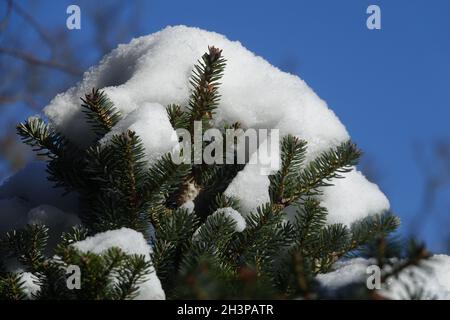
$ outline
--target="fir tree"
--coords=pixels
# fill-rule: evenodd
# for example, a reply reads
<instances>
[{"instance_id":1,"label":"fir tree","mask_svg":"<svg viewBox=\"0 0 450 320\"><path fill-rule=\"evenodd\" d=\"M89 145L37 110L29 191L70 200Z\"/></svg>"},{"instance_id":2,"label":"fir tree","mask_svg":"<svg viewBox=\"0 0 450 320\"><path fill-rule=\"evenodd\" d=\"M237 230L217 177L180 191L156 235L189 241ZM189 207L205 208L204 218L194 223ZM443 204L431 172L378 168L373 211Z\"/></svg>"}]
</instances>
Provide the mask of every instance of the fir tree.
<instances>
[{"instance_id":1,"label":"fir tree","mask_svg":"<svg viewBox=\"0 0 450 320\"><path fill-rule=\"evenodd\" d=\"M236 232L236 222L218 209L231 208L239 211L239 201L223 194L227 187L244 165L175 164L168 153L151 166L145 161L143 143L135 132L129 131L114 135L106 145L98 142L123 117L103 91L94 89L82 99L82 109L97 141L83 151L42 119L32 118L18 125L17 134L47 161L48 178L67 192L78 192L81 197L82 209L80 216L83 225L63 235L60 243L50 254L47 247L48 229L41 225L28 225L23 230L11 231L1 240L2 264L12 257L35 276L40 289L33 299L128 299L136 296L140 282L154 268L168 298L208 299L213 298L316 298L329 297L315 280L316 274L328 272L339 258L356 255L374 257L380 267L391 266L381 280L386 281L411 265L417 265L429 256L422 246L414 245L406 255L393 249L395 242L389 236L398 228L399 220L394 215L381 213L355 223L350 227L340 224L327 224L327 211L317 199L322 189L330 186L332 180L351 170L361 155L359 149L349 141L323 153L309 163L305 163L306 141L290 135L283 137L281 143L281 169L270 177L270 201L245 217L247 227L241 232ZM193 71L191 78L191 95L187 106L169 105L166 110L173 128L183 128L193 132L194 121L201 121L204 130L213 127L213 118L220 101L219 87L226 63L221 50L210 46ZM98 232L127 227L143 233L153 247L152 265L141 256L128 255L117 248L112 248L102 254L80 252L70 245ZM4 299L26 299L20 274L9 272L3 267L0 271L0 296ZM64 266L79 265L83 273L81 290L69 290L66 285ZM345 292L346 297L375 298L363 285ZM285 210L289 205L296 208L295 222L287 222ZM191 213L181 205L189 200L195 201L195 211ZM227 128L240 128L236 123L219 128L225 137Z\"/></svg>"}]
</instances>

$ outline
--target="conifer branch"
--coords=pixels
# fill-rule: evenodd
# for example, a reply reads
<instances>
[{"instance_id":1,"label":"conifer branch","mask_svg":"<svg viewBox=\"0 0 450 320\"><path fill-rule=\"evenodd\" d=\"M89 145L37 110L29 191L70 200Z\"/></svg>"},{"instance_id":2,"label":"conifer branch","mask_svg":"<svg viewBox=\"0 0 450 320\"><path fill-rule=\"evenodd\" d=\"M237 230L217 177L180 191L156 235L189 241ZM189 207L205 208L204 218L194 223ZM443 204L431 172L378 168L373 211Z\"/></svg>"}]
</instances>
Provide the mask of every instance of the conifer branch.
<instances>
[{"instance_id":1,"label":"conifer branch","mask_svg":"<svg viewBox=\"0 0 450 320\"><path fill-rule=\"evenodd\" d=\"M143 192L146 181L146 163L144 159L144 149L140 139L133 131L128 131L113 136L107 145L90 148L87 153L87 165L84 171L92 178L91 186L94 191L90 190L85 195L90 204L89 211L85 212L84 217L85 221L97 225L93 230L99 231L96 227L129 227L142 231L146 229L143 219L146 202Z\"/></svg>"},{"instance_id":2,"label":"conifer branch","mask_svg":"<svg viewBox=\"0 0 450 320\"><path fill-rule=\"evenodd\" d=\"M52 129L42 118L32 117L17 126L17 133L21 138L24 143L32 147L35 152L42 156L46 156L52 159L63 156L64 155L63 151L66 141L63 137Z\"/></svg>"},{"instance_id":3,"label":"conifer branch","mask_svg":"<svg viewBox=\"0 0 450 320\"><path fill-rule=\"evenodd\" d=\"M350 229L351 237L348 247L344 250L338 254L339 256L350 253L378 238L384 238L398 229L400 222L399 218L395 216L390 213L384 214L378 214L371 216L365 218L352 224Z\"/></svg>"},{"instance_id":4,"label":"conifer branch","mask_svg":"<svg viewBox=\"0 0 450 320\"><path fill-rule=\"evenodd\" d=\"M189 129L190 121L190 117L189 113L185 112L181 109L181 106L174 104L172 104L168 106L167 105L166 109L169 119L170 122L173 128L178 129L180 128Z\"/></svg>"},{"instance_id":5,"label":"conifer branch","mask_svg":"<svg viewBox=\"0 0 450 320\"><path fill-rule=\"evenodd\" d=\"M222 212L208 216L205 222L201 225L193 236L192 242L181 263L181 273L186 274L195 269L199 261L204 258L208 257L213 260L224 269L232 269L230 262L227 258L226 253L232 237L236 232L235 228L236 222ZM220 237L216 236L220 234Z\"/></svg>"},{"instance_id":6,"label":"conifer branch","mask_svg":"<svg viewBox=\"0 0 450 320\"><path fill-rule=\"evenodd\" d=\"M23 142L32 147L35 152L40 156L44 156L48 158L47 170L49 174L49 180L55 183L56 187L64 187L68 191L76 190L84 187L86 180L82 172L83 163L81 158L83 153L74 145L48 125L43 119L34 117L27 120L17 126L17 132Z\"/></svg>"},{"instance_id":7,"label":"conifer branch","mask_svg":"<svg viewBox=\"0 0 450 320\"><path fill-rule=\"evenodd\" d=\"M320 194L319 188L322 187L331 186L330 180L338 178L342 178L342 173L350 172L362 154L352 142L345 142L335 148L325 152L308 164L299 174L297 178L297 185L288 196L282 200L283 207L292 203L302 196L308 196Z\"/></svg>"},{"instance_id":8,"label":"conifer branch","mask_svg":"<svg viewBox=\"0 0 450 320\"><path fill-rule=\"evenodd\" d=\"M218 90L219 82L223 75L226 61L222 56L222 50L218 49L213 46L208 48L208 52L205 53L195 66L190 80L193 90L189 100L188 111L190 115L190 130L193 134L193 125L194 121L203 121L203 130L207 130L210 126L209 123L218 105L220 97Z\"/></svg>"},{"instance_id":9,"label":"conifer branch","mask_svg":"<svg viewBox=\"0 0 450 320\"><path fill-rule=\"evenodd\" d=\"M21 273L14 273L8 272L0 275L0 300L24 300L27 296L24 289L24 282L21 278Z\"/></svg>"},{"instance_id":10,"label":"conifer branch","mask_svg":"<svg viewBox=\"0 0 450 320\"><path fill-rule=\"evenodd\" d=\"M48 239L48 228L43 225L37 224L29 224L22 230L16 231L16 230L6 233L6 242L9 250L18 260L21 263L25 266L32 272L39 272L45 259L44 251L46 247Z\"/></svg>"},{"instance_id":11,"label":"conifer branch","mask_svg":"<svg viewBox=\"0 0 450 320\"><path fill-rule=\"evenodd\" d=\"M302 249L302 251L308 254L310 250L314 247L316 239L318 238L321 229L325 227L326 223L327 211L325 208L321 207L318 201L311 198L307 198L302 205L298 207L297 213L295 219L294 227L296 231L296 240L298 247Z\"/></svg>"},{"instance_id":12,"label":"conifer branch","mask_svg":"<svg viewBox=\"0 0 450 320\"><path fill-rule=\"evenodd\" d=\"M175 206L178 200L174 200L175 196L172 194L177 191L180 184L187 180L191 172L191 164L175 164L170 153L161 157L146 173L146 182L143 189L146 195L150 195L155 193L159 193L165 197L169 206Z\"/></svg>"},{"instance_id":13,"label":"conifer branch","mask_svg":"<svg viewBox=\"0 0 450 320\"><path fill-rule=\"evenodd\" d=\"M270 204L266 204L257 208L256 213L253 213L246 217L246 222L247 226L244 231L236 235L230 245L231 260L239 265L243 263L255 266L257 274L261 276L265 268L274 263L274 258L280 253L280 249L292 242L294 231L291 224L282 222L283 216L280 211Z\"/></svg>"},{"instance_id":14,"label":"conifer branch","mask_svg":"<svg viewBox=\"0 0 450 320\"><path fill-rule=\"evenodd\" d=\"M139 285L143 283L151 272L151 267L152 265L150 261L147 261L143 255L131 255L124 261L122 266L118 269L116 278L117 282L114 286L113 290L114 294L114 298L119 300L132 299L138 295L139 291Z\"/></svg>"},{"instance_id":15,"label":"conifer branch","mask_svg":"<svg viewBox=\"0 0 450 320\"><path fill-rule=\"evenodd\" d=\"M157 243L154 252L152 256L157 274L161 281L164 289L170 292L174 288L176 279L172 276L168 277L178 270L181 262L188 249L190 248L193 234L198 227L198 220L196 216L184 209L178 209L164 216L156 230Z\"/></svg>"},{"instance_id":16,"label":"conifer branch","mask_svg":"<svg viewBox=\"0 0 450 320\"><path fill-rule=\"evenodd\" d=\"M292 193L292 189L296 187L296 180L305 156L306 150L306 142L291 135L284 137L281 144L281 169L275 174L270 176L270 183L269 192L272 202L281 204L285 197L285 193Z\"/></svg>"},{"instance_id":17,"label":"conifer branch","mask_svg":"<svg viewBox=\"0 0 450 320\"><path fill-rule=\"evenodd\" d=\"M112 129L117 123L120 120L121 116L110 99L106 95L104 92L93 88L91 93L86 94L84 98L81 98L83 104L81 105L86 116L89 124L91 124L94 131L98 137L102 137Z\"/></svg>"}]
</instances>

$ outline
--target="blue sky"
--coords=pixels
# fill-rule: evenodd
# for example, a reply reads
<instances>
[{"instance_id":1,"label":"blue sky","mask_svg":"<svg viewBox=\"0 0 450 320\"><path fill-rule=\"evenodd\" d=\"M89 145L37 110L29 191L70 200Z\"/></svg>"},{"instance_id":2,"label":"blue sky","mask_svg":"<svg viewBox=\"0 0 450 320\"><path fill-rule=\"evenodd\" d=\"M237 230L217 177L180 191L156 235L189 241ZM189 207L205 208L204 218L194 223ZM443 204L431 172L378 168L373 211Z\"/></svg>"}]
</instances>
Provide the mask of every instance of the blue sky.
<instances>
[{"instance_id":1,"label":"blue sky","mask_svg":"<svg viewBox=\"0 0 450 320\"><path fill-rule=\"evenodd\" d=\"M391 201L393 209L404 221L402 232L406 232L411 215L419 209L422 197L423 177L413 157L413 142L428 143L437 139L450 140L450 18L450 0L425 0L367 1L363 0L231 1L145 1L145 8L141 14L142 26L140 35L154 32L168 25L184 24L222 33L232 40L238 40L246 47L275 65L296 72L328 103L348 129L353 139L375 163L378 174L378 182ZM81 46L85 37L91 32L92 25L83 19L85 2L40 0L32 2L39 4L34 12L36 18L44 24L53 28L65 28L66 9L69 4L79 4L82 11L82 31L68 31L72 42ZM442 238L449 235L450 215L450 189L448 185L438 196L436 207L426 224L421 235L434 250L443 251ZM382 16L382 30L371 30L366 29L366 8L371 4L380 5ZM12 113L21 117L28 112L17 108ZM99 58L87 51L93 64ZM127 19L116 22L118 27L123 23L127 23ZM102 6L103 1L98 1L97 6Z\"/></svg>"}]
</instances>

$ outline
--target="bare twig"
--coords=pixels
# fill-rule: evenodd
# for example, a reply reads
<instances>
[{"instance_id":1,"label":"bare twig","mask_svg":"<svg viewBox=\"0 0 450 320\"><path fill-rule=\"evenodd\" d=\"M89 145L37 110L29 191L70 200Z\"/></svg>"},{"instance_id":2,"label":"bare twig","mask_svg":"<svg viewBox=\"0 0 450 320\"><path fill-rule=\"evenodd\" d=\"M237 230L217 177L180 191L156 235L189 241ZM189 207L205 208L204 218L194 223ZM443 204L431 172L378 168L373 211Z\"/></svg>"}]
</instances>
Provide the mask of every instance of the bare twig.
<instances>
[{"instance_id":1,"label":"bare twig","mask_svg":"<svg viewBox=\"0 0 450 320\"><path fill-rule=\"evenodd\" d=\"M0 47L0 54L5 54L24 61L30 64L42 66L59 70L63 72L77 76L83 75L81 71L71 66L62 64L56 61L47 60L43 60L36 57L26 52L11 48Z\"/></svg>"},{"instance_id":2,"label":"bare twig","mask_svg":"<svg viewBox=\"0 0 450 320\"><path fill-rule=\"evenodd\" d=\"M34 17L34 16L30 14L20 6L17 2L13 2L12 0L7 0L5 1L11 2L11 6L17 14L19 14L23 19L29 23L41 38L51 49L53 54L54 49L55 45L55 41L52 38L38 22Z\"/></svg>"},{"instance_id":3,"label":"bare twig","mask_svg":"<svg viewBox=\"0 0 450 320\"><path fill-rule=\"evenodd\" d=\"M432 215L436 199L438 192L450 183L450 144L445 142L437 142L434 146L434 152L432 161L427 161L425 155L425 151L421 145L417 144L414 149L415 153L414 152L416 162L424 176L424 191L420 208L413 218L411 224L411 233L414 234L418 233L424 226L430 216Z\"/></svg>"},{"instance_id":4,"label":"bare twig","mask_svg":"<svg viewBox=\"0 0 450 320\"><path fill-rule=\"evenodd\" d=\"M10 17L12 12L13 1L11 0L4 0L7 2L7 6L6 13L2 20L0 22L0 31L3 31L7 27L9 20Z\"/></svg>"},{"instance_id":5,"label":"bare twig","mask_svg":"<svg viewBox=\"0 0 450 320\"><path fill-rule=\"evenodd\" d=\"M32 96L26 95L0 95L0 105L6 105L11 104L22 101L24 102L32 108L38 110L40 109L39 103L35 100L34 100Z\"/></svg>"}]
</instances>

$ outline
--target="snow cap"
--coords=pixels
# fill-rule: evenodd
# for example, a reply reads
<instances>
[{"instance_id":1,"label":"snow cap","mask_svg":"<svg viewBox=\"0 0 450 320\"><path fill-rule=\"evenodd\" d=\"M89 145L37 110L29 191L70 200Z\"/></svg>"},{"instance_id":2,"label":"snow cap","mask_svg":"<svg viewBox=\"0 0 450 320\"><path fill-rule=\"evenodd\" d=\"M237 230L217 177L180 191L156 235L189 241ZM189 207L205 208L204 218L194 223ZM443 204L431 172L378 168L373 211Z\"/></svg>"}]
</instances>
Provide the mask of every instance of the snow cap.
<instances>
[{"instance_id":1,"label":"snow cap","mask_svg":"<svg viewBox=\"0 0 450 320\"><path fill-rule=\"evenodd\" d=\"M45 109L46 116L65 136L82 146L87 145L94 140L80 105L80 98L94 87L103 89L124 117L112 132L122 131L127 128L136 128L143 137L146 152L149 157L156 157L175 146L166 115L161 112L161 107L174 103L184 106L188 104L190 89L189 80L193 67L211 45L222 49L227 62L220 88L221 100L214 120L218 124L239 122L243 128L264 129L279 129L280 136L291 134L308 141L307 162L321 153L349 139L349 134L337 117L303 80L296 76L281 71L245 48L238 41L231 41L219 34L185 26L174 26L150 35L134 39L128 44L120 45L102 59L100 63L86 72L78 85L56 96ZM321 199L323 205L328 209L330 222L341 222L347 225L363 217L388 210L389 202L376 185L371 183L358 172L343 174L350 178L337 181L335 186L326 188L326 192ZM238 175L228 191L242 201L245 211L253 211L263 201L267 200L267 177L255 177L261 171L248 169ZM346 197L339 198L345 191Z\"/></svg>"}]
</instances>

